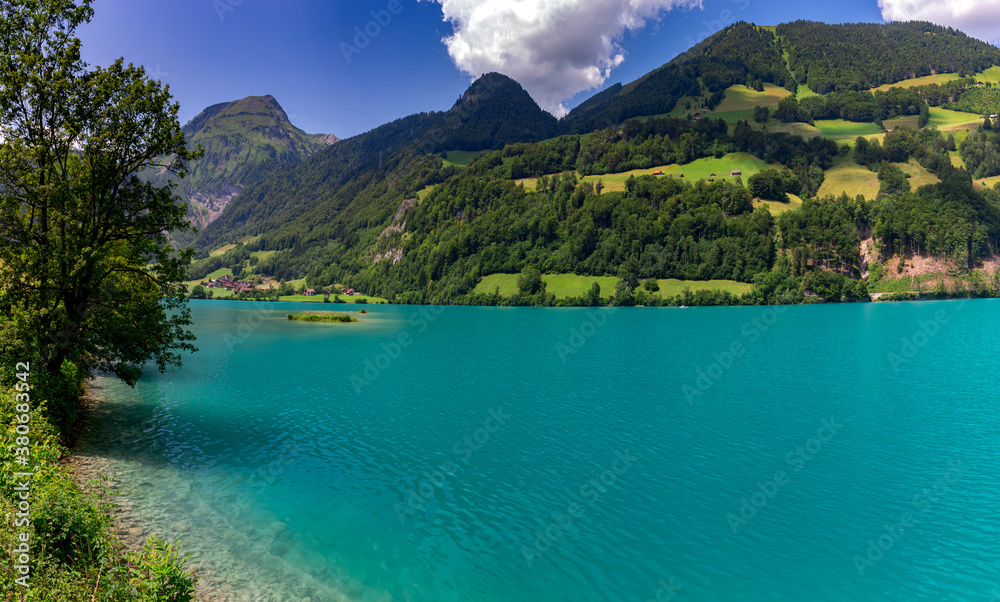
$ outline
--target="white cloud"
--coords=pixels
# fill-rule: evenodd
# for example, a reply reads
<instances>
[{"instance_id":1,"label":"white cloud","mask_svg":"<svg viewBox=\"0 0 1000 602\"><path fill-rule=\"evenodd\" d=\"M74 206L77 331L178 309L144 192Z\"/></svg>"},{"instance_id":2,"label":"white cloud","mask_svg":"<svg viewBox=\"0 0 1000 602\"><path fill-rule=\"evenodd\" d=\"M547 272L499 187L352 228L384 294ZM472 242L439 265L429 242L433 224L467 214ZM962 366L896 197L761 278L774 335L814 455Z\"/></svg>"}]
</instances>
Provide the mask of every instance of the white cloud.
<instances>
[{"instance_id":1,"label":"white cloud","mask_svg":"<svg viewBox=\"0 0 1000 602\"><path fill-rule=\"evenodd\" d=\"M992 41L1000 37L1000 0L877 0L884 20L891 21L907 21L916 20L929 21L937 24L954 27L970 35L986 41Z\"/></svg>"},{"instance_id":2,"label":"white cloud","mask_svg":"<svg viewBox=\"0 0 1000 602\"><path fill-rule=\"evenodd\" d=\"M455 34L443 40L455 65L474 78L493 71L505 74L521 83L541 107L559 117L568 112L561 102L577 93L598 87L607 80L612 69L624 61L624 52L620 43L626 32L638 30L675 7L688 8L701 7L700 0L428 0L441 4L445 21L451 23Z\"/></svg>"}]
</instances>

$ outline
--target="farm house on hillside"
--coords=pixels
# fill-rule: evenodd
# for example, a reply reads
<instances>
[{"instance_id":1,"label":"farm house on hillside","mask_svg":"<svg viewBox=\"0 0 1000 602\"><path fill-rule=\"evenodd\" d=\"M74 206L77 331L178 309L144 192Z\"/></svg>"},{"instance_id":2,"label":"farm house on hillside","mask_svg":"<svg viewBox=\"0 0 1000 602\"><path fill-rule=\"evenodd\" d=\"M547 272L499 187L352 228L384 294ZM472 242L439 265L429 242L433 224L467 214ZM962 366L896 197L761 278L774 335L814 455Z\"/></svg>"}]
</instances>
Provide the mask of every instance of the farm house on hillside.
<instances>
[{"instance_id":1,"label":"farm house on hillside","mask_svg":"<svg viewBox=\"0 0 1000 602\"><path fill-rule=\"evenodd\" d=\"M731 171L731 177L741 176L742 174L741 170L735 170Z\"/></svg>"}]
</instances>

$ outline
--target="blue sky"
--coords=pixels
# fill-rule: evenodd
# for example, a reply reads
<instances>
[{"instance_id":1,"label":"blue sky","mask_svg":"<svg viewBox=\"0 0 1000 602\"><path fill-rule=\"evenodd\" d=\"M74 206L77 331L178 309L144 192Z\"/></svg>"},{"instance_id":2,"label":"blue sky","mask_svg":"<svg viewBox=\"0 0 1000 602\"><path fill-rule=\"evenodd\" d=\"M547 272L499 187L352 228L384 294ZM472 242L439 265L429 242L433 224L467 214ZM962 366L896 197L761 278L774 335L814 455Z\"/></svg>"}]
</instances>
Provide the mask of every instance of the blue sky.
<instances>
[{"instance_id":1,"label":"blue sky","mask_svg":"<svg viewBox=\"0 0 1000 602\"><path fill-rule=\"evenodd\" d=\"M841 0L837 2L766 2L762 0L706 0L690 9L690 0L620 0L618 6L653 6L626 15L631 25L611 27L610 0L526 0L527 4L570 6L550 25L510 38L511 27L503 25L504 9L524 0L392 0L360 1L288 0L279 3L260 0L94 0L95 18L79 31L86 61L103 66L120 56L147 69L168 84L181 106L181 121L186 122L210 104L270 93L281 103L295 124L308 132L352 136L414 112L448 109L472 81L468 71L496 68L519 80L543 107L556 112L571 108L600 89L576 92L591 83L628 82L661 65L725 23L736 19L768 25L802 18L827 22L882 22L878 0ZM520 11L520 18L552 17ZM377 35L359 38L356 27ZM483 5L496 13L482 17ZM441 41L453 35L451 45Z\"/></svg>"}]
</instances>

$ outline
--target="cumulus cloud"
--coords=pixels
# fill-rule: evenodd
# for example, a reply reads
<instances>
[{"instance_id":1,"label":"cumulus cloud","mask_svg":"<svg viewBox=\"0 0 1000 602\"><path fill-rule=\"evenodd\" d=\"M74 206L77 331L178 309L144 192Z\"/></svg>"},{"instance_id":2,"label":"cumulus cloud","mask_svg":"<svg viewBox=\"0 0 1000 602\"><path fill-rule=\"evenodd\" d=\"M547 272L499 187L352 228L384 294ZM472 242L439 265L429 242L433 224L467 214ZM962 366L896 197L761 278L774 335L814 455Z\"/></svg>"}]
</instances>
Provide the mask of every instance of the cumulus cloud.
<instances>
[{"instance_id":1,"label":"cumulus cloud","mask_svg":"<svg viewBox=\"0 0 1000 602\"><path fill-rule=\"evenodd\" d=\"M954 27L970 35L986 41L995 41L1000 35L1000 0L877 0L884 20L891 21L900 21L921 20Z\"/></svg>"},{"instance_id":2,"label":"cumulus cloud","mask_svg":"<svg viewBox=\"0 0 1000 602\"><path fill-rule=\"evenodd\" d=\"M559 117L568 112L562 102L576 93L598 87L607 80L612 69L622 63L625 55L621 42L626 32L639 30L671 9L701 7L700 0L427 0L441 4L445 20L453 26L453 35L442 40L455 64L464 72L474 77L493 71L505 74L521 83L541 107Z\"/></svg>"}]
</instances>

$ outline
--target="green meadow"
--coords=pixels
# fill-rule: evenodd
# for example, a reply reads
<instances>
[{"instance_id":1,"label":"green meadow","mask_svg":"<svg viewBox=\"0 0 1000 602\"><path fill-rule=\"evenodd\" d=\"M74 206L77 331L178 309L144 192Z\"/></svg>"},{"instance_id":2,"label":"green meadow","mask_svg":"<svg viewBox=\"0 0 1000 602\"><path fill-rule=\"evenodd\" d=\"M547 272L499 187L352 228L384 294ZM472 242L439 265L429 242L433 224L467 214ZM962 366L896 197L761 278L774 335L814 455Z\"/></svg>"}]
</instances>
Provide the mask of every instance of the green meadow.
<instances>
[{"instance_id":1,"label":"green meadow","mask_svg":"<svg viewBox=\"0 0 1000 602\"><path fill-rule=\"evenodd\" d=\"M993 189L997 183L1000 183L1000 176L994 176L974 181L975 189L982 190L988 188Z\"/></svg>"},{"instance_id":2,"label":"green meadow","mask_svg":"<svg viewBox=\"0 0 1000 602\"><path fill-rule=\"evenodd\" d=\"M256 251L250 253L251 257L254 257L261 261L268 259L277 253L277 251L271 250L269 251Z\"/></svg>"},{"instance_id":3,"label":"green meadow","mask_svg":"<svg viewBox=\"0 0 1000 602\"><path fill-rule=\"evenodd\" d=\"M919 116L906 116L885 120L883 122L884 127L890 131L900 127L907 127L913 129L917 129L919 120Z\"/></svg>"},{"instance_id":4,"label":"green meadow","mask_svg":"<svg viewBox=\"0 0 1000 602\"><path fill-rule=\"evenodd\" d=\"M754 199L753 204L754 208L762 207L766 207L772 215L776 215L788 211L796 209L802 206L803 202L799 196L788 193L789 200L788 204L776 201L758 199Z\"/></svg>"},{"instance_id":5,"label":"green meadow","mask_svg":"<svg viewBox=\"0 0 1000 602\"><path fill-rule=\"evenodd\" d=\"M918 163L915 159L910 159L908 163L893 163L909 176L909 181L911 186L911 190L916 190L922 186L940 183L940 179Z\"/></svg>"},{"instance_id":6,"label":"green meadow","mask_svg":"<svg viewBox=\"0 0 1000 602\"><path fill-rule=\"evenodd\" d=\"M613 277L604 277L582 276L571 274L551 274L543 276L543 280L546 284L546 290L556 295L558 299L572 296L579 297L589 291L593 283L597 282L601 288L601 296L607 297L614 295L617 278ZM516 283L517 275L514 275L514 288L511 292L516 291Z\"/></svg>"},{"instance_id":7,"label":"green meadow","mask_svg":"<svg viewBox=\"0 0 1000 602\"><path fill-rule=\"evenodd\" d=\"M768 107L775 106L784 98L792 94L787 90L770 83L765 83L763 92L758 92L743 85L732 86L725 91L725 97L721 102L709 115L713 116L717 113L740 111L750 111L752 116L753 109L757 106Z\"/></svg>"},{"instance_id":8,"label":"green meadow","mask_svg":"<svg viewBox=\"0 0 1000 602\"><path fill-rule=\"evenodd\" d=\"M980 73L976 74L977 81L979 81L996 84L1000 84L1000 66L994 66Z\"/></svg>"},{"instance_id":9,"label":"green meadow","mask_svg":"<svg viewBox=\"0 0 1000 602\"><path fill-rule=\"evenodd\" d=\"M972 129L976 128L981 124L982 120L981 116L970 113L955 111L938 107L930 107L930 118L927 127L935 127L944 132L951 131Z\"/></svg>"},{"instance_id":10,"label":"green meadow","mask_svg":"<svg viewBox=\"0 0 1000 602\"><path fill-rule=\"evenodd\" d=\"M725 97L715 109L704 114L704 117L708 117L725 120L729 125L734 125L740 118L752 122L753 110L756 106L764 106L769 107L777 105L782 98L791 94L788 90L765 82L763 91L759 92L744 85L735 85L726 89ZM682 117L694 114L704 109L700 105L703 101L707 100L707 96L699 97L686 96L679 99L672 110L666 113L636 118L644 122L651 118Z\"/></svg>"},{"instance_id":11,"label":"green meadow","mask_svg":"<svg viewBox=\"0 0 1000 602\"><path fill-rule=\"evenodd\" d=\"M823 185L819 189L817 196L821 198L830 195L837 197L844 193L853 199L859 194L870 200L877 198L880 185L876 173L869 170L864 166L858 165L849 158L837 158L835 166L826 171ZM912 159L907 163L893 163L909 176L911 191L925 185L939 183L940 180Z\"/></svg>"},{"instance_id":12,"label":"green meadow","mask_svg":"<svg viewBox=\"0 0 1000 602\"><path fill-rule=\"evenodd\" d=\"M879 189L879 184L876 173L869 170L865 166L857 165L849 157L837 158L834 166L825 172L825 179L817 194L820 198L830 195L838 197L845 193L851 198L861 195L868 199L874 199Z\"/></svg>"},{"instance_id":13,"label":"green meadow","mask_svg":"<svg viewBox=\"0 0 1000 602\"><path fill-rule=\"evenodd\" d=\"M715 290L726 291L736 295L741 295L753 290L753 285L729 280L687 281L673 279L657 280L660 287L659 296L676 296L682 294L685 289L689 289L693 292L700 290Z\"/></svg>"},{"instance_id":14,"label":"green meadow","mask_svg":"<svg viewBox=\"0 0 1000 602\"><path fill-rule=\"evenodd\" d=\"M814 96L818 96L817 92L812 91L808 85L809 84L799 84L797 89L796 96L797 100L801 100L808 97Z\"/></svg>"},{"instance_id":15,"label":"green meadow","mask_svg":"<svg viewBox=\"0 0 1000 602\"><path fill-rule=\"evenodd\" d=\"M722 112L720 111L714 111L703 116L714 119L722 119L731 128L735 126L739 120L743 120L755 125L757 125L753 120L753 109L748 109Z\"/></svg>"},{"instance_id":16,"label":"green meadow","mask_svg":"<svg viewBox=\"0 0 1000 602\"><path fill-rule=\"evenodd\" d=\"M423 201L430 193L433 189L435 185L430 185L417 192L417 197L418 201Z\"/></svg>"},{"instance_id":17,"label":"green meadow","mask_svg":"<svg viewBox=\"0 0 1000 602\"><path fill-rule=\"evenodd\" d=\"M491 294L499 288L500 295L509 296L518 290L517 283L519 274L492 274L482 278L473 291L478 294ZM543 276L543 281L548 282L549 276Z\"/></svg>"},{"instance_id":18,"label":"green meadow","mask_svg":"<svg viewBox=\"0 0 1000 602\"><path fill-rule=\"evenodd\" d=\"M602 180L607 191L624 190L625 184L629 177L651 174L661 170L665 177L682 177L688 181L696 181L702 179L708 179L714 176L718 179L729 180L733 179L730 175L733 170L741 170L744 183L748 178L768 166L765 162L747 153L732 153L720 158L710 158L700 159L684 165L675 164L642 170L636 170L620 174L608 174L597 176L587 176L582 180L594 183Z\"/></svg>"},{"instance_id":19,"label":"green meadow","mask_svg":"<svg viewBox=\"0 0 1000 602\"><path fill-rule=\"evenodd\" d=\"M904 80L893 84L886 84L873 89L870 91L885 91L891 88L906 88L934 84L943 84L949 81L960 79L959 73L942 73ZM984 71L973 75L977 81L1000 84L1000 66L994 66Z\"/></svg>"},{"instance_id":20,"label":"green meadow","mask_svg":"<svg viewBox=\"0 0 1000 602\"><path fill-rule=\"evenodd\" d=\"M964 129L951 132L956 144L957 149L968 137L970 132L969 129Z\"/></svg>"},{"instance_id":21,"label":"green meadow","mask_svg":"<svg viewBox=\"0 0 1000 602\"><path fill-rule=\"evenodd\" d=\"M881 134L883 129L873 123L858 123L837 119L835 120L817 120L814 122L815 126L822 134L825 137L838 142L844 142L853 141L859 136L865 136Z\"/></svg>"},{"instance_id":22,"label":"green meadow","mask_svg":"<svg viewBox=\"0 0 1000 602\"><path fill-rule=\"evenodd\" d=\"M808 139L822 136L823 132L816 128L806 123L795 122L789 123L783 123L772 119L765 125L768 132L785 133L802 137Z\"/></svg>"},{"instance_id":23,"label":"green meadow","mask_svg":"<svg viewBox=\"0 0 1000 602\"><path fill-rule=\"evenodd\" d=\"M606 297L614 296L617 278L606 276L584 276L573 274L548 274L543 276L547 291L553 293L557 298L578 297L587 293L595 281L601 286L601 296ZM752 285L729 280L685 281L674 279L657 280L660 290L656 294L660 296L674 296L682 294L686 287L693 291L700 290L719 290L728 291L734 294L742 294L752 290ZM501 296L509 296L517 291L518 274L493 274L482 278L481 282L475 288L474 293L492 294L498 287Z\"/></svg>"},{"instance_id":24,"label":"green meadow","mask_svg":"<svg viewBox=\"0 0 1000 602\"><path fill-rule=\"evenodd\" d=\"M776 106L781 99L791 94L788 90L765 82L763 91L759 92L744 85L735 85L726 89L724 98L716 108L701 115L707 118L722 119L732 126L741 119L753 123L753 111L756 106L769 107ZM682 97L670 112L656 115L640 117L638 119L644 122L651 118L682 117L696 114L704 109L698 105L704 98ZM687 104L692 106L686 109Z\"/></svg>"},{"instance_id":25,"label":"green meadow","mask_svg":"<svg viewBox=\"0 0 1000 602\"><path fill-rule=\"evenodd\" d=\"M218 248L210 252L210 256L219 256L224 254L238 245L235 244L229 244Z\"/></svg>"},{"instance_id":26,"label":"green meadow","mask_svg":"<svg viewBox=\"0 0 1000 602\"><path fill-rule=\"evenodd\" d=\"M664 177L682 177L689 182L714 177L724 180L732 180L731 171L740 170L744 181L768 165L763 161L747 153L731 153L721 158L704 158L685 165L674 164L619 173L587 176L581 178L582 182L603 183L603 190L609 192L624 191L627 180L631 177L637 177L662 172ZM538 178L526 178L514 181L524 186L525 190L534 191Z\"/></svg>"},{"instance_id":27,"label":"green meadow","mask_svg":"<svg viewBox=\"0 0 1000 602\"><path fill-rule=\"evenodd\" d=\"M873 89L870 91L886 91L892 88L908 88L934 84L942 84L953 80L960 79L958 73L943 73L904 80L891 84L886 84Z\"/></svg>"}]
</instances>

